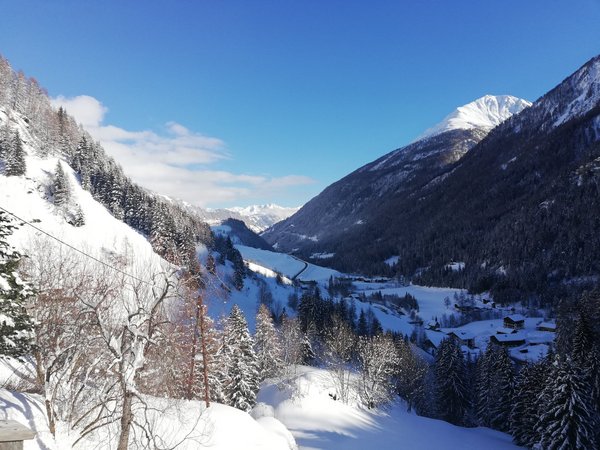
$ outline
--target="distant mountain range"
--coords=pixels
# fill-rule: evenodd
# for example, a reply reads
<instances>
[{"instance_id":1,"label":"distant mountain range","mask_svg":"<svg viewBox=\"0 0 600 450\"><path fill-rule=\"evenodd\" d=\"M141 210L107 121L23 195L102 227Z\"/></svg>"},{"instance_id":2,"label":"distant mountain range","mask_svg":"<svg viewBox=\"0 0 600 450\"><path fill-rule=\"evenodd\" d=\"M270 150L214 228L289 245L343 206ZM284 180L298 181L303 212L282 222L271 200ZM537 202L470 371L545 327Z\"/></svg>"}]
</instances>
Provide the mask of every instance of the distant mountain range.
<instances>
[{"instance_id":1,"label":"distant mountain range","mask_svg":"<svg viewBox=\"0 0 600 450\"><path fill-rule=\"evenodd\" d=\"M257 233L259 233L279 222L289 217L298 211L301 207L284 207L274 204L267 204L263 205L254 205L246 207L237 207L229 208L229 210L238 213L249 228Z\"/></svg>"},{"instance_id":2,"label":"distant mountain range","mask_svg":"<svg viewBox=\"0 0 600 450\"><path fill-rule=\"evenodd\" d=\"M545 95L533 103L507 96L486 96L460 108L425 133L422 139L388 154L350 174L327 188L288 219L273 226L262 235L267 241L278 248L308 258L312 255L327 254L329 258L319 260L340 270L404 276L426 283L468 287L475 291L492 290L499 300L528 300L544 303L597 283L600 275L600 128L600 57L595 57Z\"/></svg>"},{"instance_id":3,"label":"distant mountain range","mask_svg":"<svg viewBox=\"0 0 600 450\"><path fill-rule=\"evenodd\" d=\"M255 233L259 234L270 227L296 213L301 208L283 207L275 204L257 205L253 205L246 207L239 207L212 209L206 209L188 204L186 204L188 208L210 225L217 225L221 224L229 219L232 219L244 222L247 227Z\"/></svg>"}]
</instances>

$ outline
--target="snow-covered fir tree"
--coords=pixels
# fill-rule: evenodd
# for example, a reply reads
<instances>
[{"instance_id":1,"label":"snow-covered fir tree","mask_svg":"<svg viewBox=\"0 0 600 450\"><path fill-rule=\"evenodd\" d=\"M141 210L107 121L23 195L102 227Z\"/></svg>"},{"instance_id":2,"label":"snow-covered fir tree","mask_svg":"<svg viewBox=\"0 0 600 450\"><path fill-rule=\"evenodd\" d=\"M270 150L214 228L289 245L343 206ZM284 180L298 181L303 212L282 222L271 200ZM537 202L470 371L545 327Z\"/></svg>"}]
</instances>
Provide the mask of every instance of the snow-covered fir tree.
<instances>
[{"instance_id":1,"label":"snow-covered fir tree","mask_svg":"<svg viewBox=\"0 0 600 450\"><path fill-rule=\"evenodd\" d=\"M537 434L536 425L540 415L540 411L538 409L540 397L548 380L548 375L550 368L550 362L547 358L539 362L526 365L519 374L516 386L510 420L510 431L516 444L525 447L531 448L540 440L540 436Z\"/></svg>"},{"instance_id":2,"label":"snow-covered fir tree","mask_svg":"<svg viewBox=\"0 0 600 450\"><path fill-rule=\"evenodd\" d=\"M455 339L445 339L441 343L437 353L434 365L436 405L437 412L440 418L454 424L460 425L464 423L465 416L470 405L469 396L469 389L466 383L467 377L464 358L460 346Z\"/></svg>"},{"instance_id":3,"label":"snow-covered fir tree","mask_svg":"<svg viewBox=\"0 0 600 450\"><path fill-rule=\"evenodd\" d=\"M569 450L597 448L595 441L595 420L593 408L591 404L591 387L582 370L572 361L568 358L562 361L557 358L553 372L544 390L542 398L545 405L539 412L543 412L537 424L537 431L541 437L540 447L547 450Z\"/></svg>"},{"instance_id":4,"label":"snow-covered fir tree","mask_svg":"<svg viewBox=\"0 0 600 450\"><path fill-rule=\"evenodd\" d=\"M7 176L20 176L25 174L26 168L25 153L20 135L18 131L15 131L11 139L4 144L5 149L4 150L4 174Z\"/></svg>"},{"instance_id":5,"label":"snow-covered fir tree","mask_svg":"<svg viewBox=\"0 0 600 450\"><path fill-rule=\"evenodd\" d=\"M71 196L71 190L68 179L63 169L61 161L59 160L56 165L52 187L53 202L55 206L60 207L65 207L69 204Z\"/></svg>"},{"instance_id":6,"label":"snow-covered fir tree","mask_svg":"<svg viewBox=\"0 0 600 450\"><path fill-rule=\"evenodd\" d=\"M234 305L225 325L223 347L221 354L221 360L227 369L226 379L224 385L225 400L229 405L248 412L256 402L256 397L259 387L258 360L253 348L253 340L249 332L246 320L238 305Z\"/></svg>"},{"instance_id":7,"label":"snow-covered fir tree","mask_svg":"<svg viewBox=\"0 0 600 450\"><path fill-rule=\"evenodd\" d=\"M493 351L494 356L492 361L490 374L489 394L490 425L494 428L503 431L509 431L510 415L513 403L514 381L514 370L507 349L503 347L496 347Z\"/></svg>"},{"instance_id":8,"label":"snow-covered fir tree","mask_svg":"<svg viewBox=\"0 0 600 450\"><path fill-rule=\"evenodd\" d=\"M20 357L28 353L31 348L33 324L31 318L25 309L25 302L34 293L29 285L18 276L17 269L21 255L11 247L6 238L13 233L14 227L4 212L0 210L0 356Z\"/></svg>"},{"instance_id":9,"label":"snow-covered fir tree","mask_svg":"<svg viewBox=\"0 0 600 450\"><path fill-rule=\"evenodd\" d=\"M258 365L259 381L276 376L280 373L283 365L281 344L279 336L273 322L269 309L264 304L260 304L256 319L256 331L254 337L254 347L257 358Z\"/></svg>"}]
</instances>

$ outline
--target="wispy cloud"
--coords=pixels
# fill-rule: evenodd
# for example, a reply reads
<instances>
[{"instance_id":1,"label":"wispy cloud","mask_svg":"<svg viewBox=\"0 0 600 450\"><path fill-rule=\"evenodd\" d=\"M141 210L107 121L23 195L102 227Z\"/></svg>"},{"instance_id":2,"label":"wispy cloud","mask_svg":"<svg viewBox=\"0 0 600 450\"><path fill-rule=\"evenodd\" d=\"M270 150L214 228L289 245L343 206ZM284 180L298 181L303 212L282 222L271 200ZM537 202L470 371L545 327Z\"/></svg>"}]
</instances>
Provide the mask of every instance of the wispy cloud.
<instances>
[{"instance_id":1,"label":"wispy cloud","mask_svg":"<svg viewBox=\"0 0 600 450\"><path fill-rule=\"evenodd\" d=\"M288 175L277 177L248 174L239 174L210 168L216 162L234 159L222 140L195 132L176 122L167 122L161 132L151 130L133 131L104 123L108 108L95 98L86 95L68 98L61 96L52 99L54 107L63 106L96 139L101 142L106 151L122 165L126 173L143 186L160 193L181 199L200 206L217 206L224 203L247 203L247 199L261 197L267 202L275 189L279 195L285 189L315 183L310 177L298 175Z\"/></svg>"}]
</instances>

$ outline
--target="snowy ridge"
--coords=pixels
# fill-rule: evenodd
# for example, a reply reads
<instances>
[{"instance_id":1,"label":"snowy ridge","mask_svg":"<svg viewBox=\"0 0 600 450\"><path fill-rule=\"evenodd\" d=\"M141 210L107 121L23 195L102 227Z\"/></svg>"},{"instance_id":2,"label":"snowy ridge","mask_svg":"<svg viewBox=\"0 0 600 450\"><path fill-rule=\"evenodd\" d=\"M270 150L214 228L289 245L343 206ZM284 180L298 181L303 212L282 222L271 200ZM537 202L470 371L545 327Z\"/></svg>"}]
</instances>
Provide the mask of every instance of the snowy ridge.
<instances>
[{"instance_id":1,"label":"snowy ridge","mask_svg":"<svg viewBox=\"0 0 600 450\"><path fill-rule=\"evenodd\" d=\"M301 207L284 207L274 204L268 204L264 205L253 205L246 207L234 207L227 209L240 215L249 228L258 233L260 233L276 223L285 219L296 213Z\"/></svg>"},{"instance_id":2,"label":"snowy ridge","mask_svg":"<svg viewBox=\"0 0 600 450\"><path fill-rule=\"evenodd\" d=\"M569 87L577 96L575 99L562 108L559 115L554 122L555 127L560 125L573 118L581 116L600 104L600 57L596 57L566 80ZM551 108L551 112L554 116L558 113L561 105L558 104Z\"/></svg>"},{"instance_id":3,"label":"snowy ridge","mask_svg":"<svg viewBox=\"0 0 600 450\"><path fill-rule=\"evenodd\" d=\"M531 102L509 95L502 95L496 96L490 95L486 95L458 108L446 117L438 124L426 130L418 139L419 140L431 137L451 130L479 128L490 130L498 125L513 115L517 114L527 107L531 106Z\"/></svg>"}]
</instances>

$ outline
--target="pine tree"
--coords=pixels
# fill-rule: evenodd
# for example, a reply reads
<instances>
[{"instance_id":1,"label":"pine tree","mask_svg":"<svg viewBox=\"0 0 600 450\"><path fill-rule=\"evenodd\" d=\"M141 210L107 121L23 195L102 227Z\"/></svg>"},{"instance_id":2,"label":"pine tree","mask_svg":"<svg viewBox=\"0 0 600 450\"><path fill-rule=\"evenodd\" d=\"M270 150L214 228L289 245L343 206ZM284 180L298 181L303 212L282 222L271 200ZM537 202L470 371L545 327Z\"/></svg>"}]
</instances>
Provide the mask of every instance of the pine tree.
<instances>
[{"instance_id":1,"label":"pine tree","mask_svg":"<svg viewBox=\"0 0 600 450\"><path fill-rule=\"evenodd\" d=\"M16 131L8 147L5 151L6 156L5 169L5 176L20 176L26 174L26 167L25 154L19 132Z\"/></svg>"},{"instance_id":2,"label":"pine tree","mask_svg":"<svg viewBox=\"0 0 600 450\"><path fill-rule=\"evenodd\" d=\"M282 366L282 353L280 340L276 330L270 313L267 307L261 303L256 318L256 332L254 338L254 347L257 358L258 364L259 381L276 376L281 372Z\"/></svg>"},{"instance_id":3,"label":"pine tree","mask_svg":"<svg viewBox=\"0 0 600 450\"><path fill-rule=\"evenodd\" d=\"M214 274L216 273L216 263L213 255L211 254L213 253L209 253L207 259L206 265L206 269L209 273Z\"/></svg>"},{"instance_id":4,"label":"pine tree","mask_svg":"<svg viewBox=\"0 0 600 450\"><path fill-rule=\"evenodd\" d=\"M516 386L513 405L510 418L510 431L516 444L520 446L531 448L541 439L536 430L536 426L541 411L538 411L539 399L548 381L549 363L546 359L539 362L526 365L520 372Z\"/></svg>"},{"instance_id":5,"label":"pine tree","mask_svg":"<svg viewBox=\"0 0 600 450\"><path fill-rule=\"evenodd\" d=\"M253 348L253 341L248 330L247 322L238 306L234 305L226 323L222 356L227 368L227 378L224 384L225 399L229 405L247 412L254 406L259 386L258 361Z\"/></svg>"},{"instance_id":6,"label":"pine tree","mask_svg":"<svg viewBox=\"0 0 600 450\"><path fill-rule=\"evenodd\" d=\"M368 326L364 309L361 308L357 324L357 328L356 331L358 336L367 336L369 333L369 328Z\"/></svg>"},{"instance_id":7,"label":"pine tree","mask_svg":"<svg viewBox=\"0 0 600 450\"><path fill-rule=\"evenodd\" d=\"M0 323L0 356L9 356L18 358L28 353L31 348L33 323L25 308L25 301L34 293L27 283L20 279L17 273L17 268L21 255L12 248L6 240L12 233L15 227L11 225L4 212L0 211L0 315L2 319Z\"/></svg>"},{"instance_id":8,"label":"pine tree","mask_svg":"<svg viewBox=\"0 0 600 450\"><path fill-rule=\"evenodd\" d=\"M234 277L233 282L234 286L238 291L242 289L244 285L244 278L246 274L246 268L243 259L241 255L237 250L233 249L232 255L232 259L234 272Z\"/></svg>"},{"instance_id":9,"label":"pine tree","mask_svg":"<svg viewBox=\"0 0 600 450\"><path fill-rule=\"evenodd\" d=\"M477 359L476 368L476 385L475 398L476 402L475 406L476 410L476 415L481 426L490 426L490 378L491 366L493 359L493 354L494 346L488 345L485 353Z\"/></svg>"},{"instance_id":10,"label":"pine tree","mask_svg":"<svg viewBox=\"0 0 600 450\"><path fill-rule=\"evenodd\" d=\"M453 338L443 340L437 353L434 365L436 402L438 415L444 420L457 425L463 424L468 409L470 405L468 393L468 387L466 384L466 371L464 359L460 346Z\"/></svg>"},{"instance_id":11,"label":"pine tree","mask_svg":"<svg viewBox=\"0 0 600 450\"><path fill-rule=\"evenodd\" d=\"M491 366L491 379L489 393L490 409L490 426L501 431L509 431L510 415L513 402L514 380L514 372L510 358L506 348L496 348Z\"/></svg>"},{"instance_id":12,"label":"pine tree","mask_svg":"<svg viewBox=\"0 0 600 450\"><path fill-rule=\"evenodd\" d=\"M558 362L555 372L544 390L544 398L547 402L544 413L538 422L537 429L541 436L541 447L548 450L587 449L595 448L595 418L590 400L591 388L580 368L569 359Z\"/></svg>"},{"instance_id":13,"label":"pine tree","mask_svg":"<svg viewBox=\"0 0 600 450\"><path fill-rule=\"evenodd\" d=\"M60 207L67 207L69 203L71 193L69 183L60 161L58 161L55 169L54 178L52 186L53 202L55 206Z\"/></svg>"}]
</instances>

